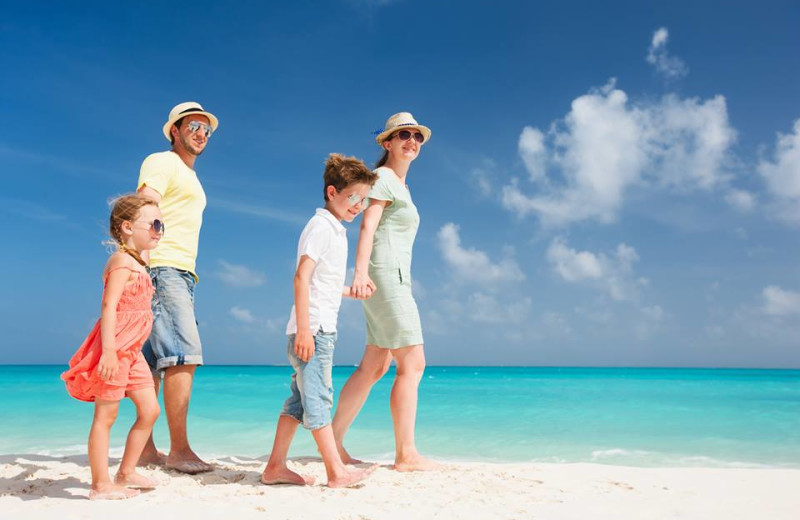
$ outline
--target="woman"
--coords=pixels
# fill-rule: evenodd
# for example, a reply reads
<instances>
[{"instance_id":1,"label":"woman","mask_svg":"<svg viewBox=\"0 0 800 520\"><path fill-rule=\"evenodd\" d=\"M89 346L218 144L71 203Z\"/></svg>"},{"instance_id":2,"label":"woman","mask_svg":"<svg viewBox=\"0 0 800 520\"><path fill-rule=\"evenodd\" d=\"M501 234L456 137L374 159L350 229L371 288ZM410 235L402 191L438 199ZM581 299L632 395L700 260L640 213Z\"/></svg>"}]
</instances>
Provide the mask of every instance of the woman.
<instances>
[{"instance_id":1,"label":"woman","mask_svg":"<svg viewBox=\"0 0 800 520\"><path fill-rule=\"evenodd\" d=\"M411 290L410 270L413 245L419 223L419 216L410 195L406 181L410 165L418 156L422 144L430 138L431 132L427 127L418 124L410 113L403 112L391 116L375 141L385 150L374 171L380 176L369 195L369 204L363 215L357 248L355 272L352 288L355 298L368 298L363 303L367 325L367 343L361 363L342 389L333 423L333 429L342 460L347 463L358 463L343 448L343 438L368 396L372 387L387 371L393 358L396 365L396 375L391 395L391 406L396 446L395 468L399 471L429 470L438 468L438 464L420 455L415 446L414 435L419 385L425 366L420 318Z\"/></svg>"}]
</instances>

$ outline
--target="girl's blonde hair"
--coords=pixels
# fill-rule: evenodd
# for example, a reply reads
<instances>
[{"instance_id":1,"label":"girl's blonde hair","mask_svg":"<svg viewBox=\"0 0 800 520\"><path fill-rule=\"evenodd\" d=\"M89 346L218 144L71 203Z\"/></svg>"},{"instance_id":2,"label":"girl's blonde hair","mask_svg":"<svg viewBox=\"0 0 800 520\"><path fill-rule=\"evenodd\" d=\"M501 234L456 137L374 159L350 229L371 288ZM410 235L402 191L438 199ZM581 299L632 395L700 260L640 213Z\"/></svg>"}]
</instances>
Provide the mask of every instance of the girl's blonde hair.
<instances>
[{"instance_id":1,"label":"girl's blonde hair","mask_svg":"<svg viewBox=\"0 0 800 520\"><path fill-rule=\"evenodd\" d=\"M146 198L133 193L122 195L111 201L111 209L109 223L109 235L117 249L128 253L142 265L146 264L137 252L132 250L126 246L122 237L121 225L125 221L134 221L142 208L146 206L158 206L157 202L152 199Z\"/></svg>"}]
</instances>

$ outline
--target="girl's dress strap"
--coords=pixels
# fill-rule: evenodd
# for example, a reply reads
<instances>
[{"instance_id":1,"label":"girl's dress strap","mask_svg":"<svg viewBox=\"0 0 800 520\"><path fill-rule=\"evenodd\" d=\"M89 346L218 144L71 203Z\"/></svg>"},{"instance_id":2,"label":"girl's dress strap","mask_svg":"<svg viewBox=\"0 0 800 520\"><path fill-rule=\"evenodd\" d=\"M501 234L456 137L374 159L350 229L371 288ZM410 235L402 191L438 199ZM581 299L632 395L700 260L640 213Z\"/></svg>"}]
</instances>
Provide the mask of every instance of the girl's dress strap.
<instances>
[{"instance_id":1,"label":"girl's dress strap","mask_svg":"<svg viewBox=\"0 0 800 520\"><path fill-rule=\"evenodd\" d=\"M108 278L111 272L121 269L125 269L138 273L138 270L128 266L118 266L111 269L110 269L105 273L104 278Z\"/></svg>"}]
</instances>

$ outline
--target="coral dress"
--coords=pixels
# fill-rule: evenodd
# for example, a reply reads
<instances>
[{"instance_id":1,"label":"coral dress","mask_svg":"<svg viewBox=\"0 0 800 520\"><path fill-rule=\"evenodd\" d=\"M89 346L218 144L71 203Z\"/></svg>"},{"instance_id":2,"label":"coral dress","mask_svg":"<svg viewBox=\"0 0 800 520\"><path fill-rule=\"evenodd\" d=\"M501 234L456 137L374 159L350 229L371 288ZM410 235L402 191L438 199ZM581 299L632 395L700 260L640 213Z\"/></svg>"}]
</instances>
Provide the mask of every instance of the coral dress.
<instances>
[{"instance_id":1,"label":"coral dress","mask_svg":"<svg viewBox=\"0 0 800 520\"><path fill-rule=\"evenodd\" d=\"M154 387L151 372L141 352L141 348L151 331L153 320L151 305L153 287L147 274L136 271L136 280L127 283L121 296L116 311L115 342L119 364L119 370L116 376L106 382L100 379L97 369L102 352L102 345L99 319L88 336L69 362L69 369L61 375L71 396L82 401L109 400L120 400L130 391ZM110 272L119 269L131 269L127 267L118 267L107 272L104 282L104 292Z\"/></svg>"}]
</instances>

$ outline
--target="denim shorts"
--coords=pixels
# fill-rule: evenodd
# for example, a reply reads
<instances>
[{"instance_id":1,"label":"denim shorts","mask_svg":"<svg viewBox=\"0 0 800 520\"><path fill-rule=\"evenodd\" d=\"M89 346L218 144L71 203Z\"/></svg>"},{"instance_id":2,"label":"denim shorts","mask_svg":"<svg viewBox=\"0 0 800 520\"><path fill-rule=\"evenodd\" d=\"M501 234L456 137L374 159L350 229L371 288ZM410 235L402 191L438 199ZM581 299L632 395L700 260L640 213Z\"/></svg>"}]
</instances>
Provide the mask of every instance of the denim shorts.
<instances>
[{"instance_id":1,"label":"denim shorts","mask_svg":"<svg viewBox=\"0 0 800 520\"><path fill-rule=\"evenodd\" d=\"M309 362L304 362L297 357L294 351L295 334L288 335L287 348L288 358L295 371L291 378L291 395L284 403L281 415L291 416L310 430L316 430L331 424L331 414L334 392L332 384L332 375L333 355L337 333L325 333L320 330L314 337L315 351Z\"/></svg>"},{"instance_id":2,"label":"denim shorts","mask_svg":"<svg viewBox=\"0 0 800 520\"><path fill-rule=\"evenodd\" d=\"M154 320L151 334L141 350L155 376L169 367L183 365L203 365L202 348L194 312L194 289L197 282L191 272L171 267L153 267L150 271L151 280L155 290L152 302Z\"/></svg>"}]
</instances>

